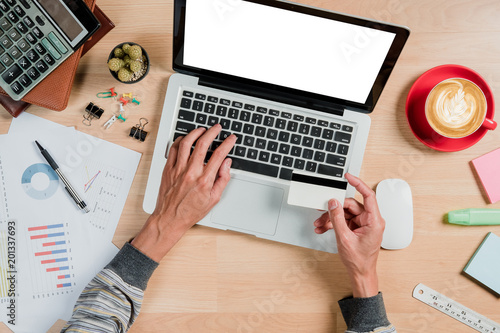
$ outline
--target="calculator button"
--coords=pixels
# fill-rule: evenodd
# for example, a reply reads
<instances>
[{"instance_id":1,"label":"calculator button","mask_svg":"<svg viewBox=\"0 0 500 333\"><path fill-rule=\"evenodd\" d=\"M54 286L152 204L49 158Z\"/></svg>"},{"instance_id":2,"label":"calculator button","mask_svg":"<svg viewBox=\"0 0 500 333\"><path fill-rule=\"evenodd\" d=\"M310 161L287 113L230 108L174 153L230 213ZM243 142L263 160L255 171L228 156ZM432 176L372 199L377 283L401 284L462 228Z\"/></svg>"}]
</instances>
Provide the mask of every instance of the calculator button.
<instances>
[{"instance_id":1,"label":"calculator button","mask_svg":"<svg viewBox=\"0 0 500 333\"><path fill-rule=\"evenodd\" d=\"M5 67L1 64L0 65L0 72L1 74L4 70L5 72Z\"/></svg>"},{"instance_id":2,"label":"calculator button","mask_svg":"<svg viewBox=\"0 0 500 333\"><path fill-rule=\"evenodd\" d=\"M3 64L8 67L9 66L13 64L13 61L9 54L5 54L0 58Z\"/></svg>"},{"instance_id":3,"label":"calculator button","mask_svg":"<svg viewBox=\"0 0 500 333\"><path fill-rule=\"evenodd\" d=\"M24 90L22 86L17 82L16 82L9 87L17 94L20 94Z\"/></svg>"},{"instance_id":4,"label":"calculator button","mask_svg":"<svg viewBox=\"0 0 500 333\"><path fill-rule=\"evenodd\" d=\"M43 58L48 65L54 65L55 63L55 61L50 54L47 53Z\"/></svg>"},{"instance_id":5,"label":"calculator button","mask_svg":"<svg viewBox=\"0 0 500 333\"><path fill-rule=\"evenodd\" d=\"M44 35L41 30L37 27L34 27L32 31L35 36L39 39L43 38L44 36Z\"/></svg>"},{"instance_id":6,"label":"calculator button","mask_svg":"<svg viewBox=\"0 0 500 333\"><path fill-rule=\"evenodd\" d=\"M31 78L30 80L29 77L25 74L20 77L19 81L24 87L28 87L32 82Z\"/></svg>"},{"instance_id":7,"label":"calculator button","mask_svg":"<svg viewBox=\"0 0 500 333\"><path fill-rule=\"evenodd\" d=\"M14 41L20 40L21 36L15 28L14 28L12 29L8 32L9 37Z\"/></svg>"},{"instance_id":8,"label":"calculator button","mask_svg":"<svg viewBox=\"0 0 500 333\"><path fill-rule=\"evenodd\" d=\"M67 49L61 42L59 38L52 32L50 32L48 36L50 40L51 43L63 54L67 53L68 50Z\"/></svg>"},{"instance_id":9,"label":"calculator button","mask_svg":"<svg viewBox=\"0 0 500 333\"><path fill-rule=\"evenodd\" d=\"M2 74L2 79L8 84L12 83L18 76L22 74L23 71L22 70L17 64L14 64L13 66L8 69L7 70L6 72Z\"/></svg>"},{"instance_id":10,"label":"calculator button","mask_svg":"<svg viewBox=\"0 0 500 333\"><path fill-rule=\"evenodd\" d=\"M9 49L13 44L10 39L6 36L4 36L0 38L0 43L5 49Z\"/></svg>"},{"instance_id":11,"label":"calculator button","mask_svg":"<svg viewBox=\"0 0 500 333\"><path fill-rule=\"evenodd\" d=\"M30 77L34 80L36 80L40 75L38 71L33 67L31 68L27 71L28 76Z\"/></svg>"},{"instance_id":12,"label":"calculator button","mask_svg":"<svg viewBox=\"0 0 500 333\"><path fill-rule=\"evenodd\" d=\"M28 28L32 28L35 24L34 23L29 16L27 16L23 18L23 22L25 23Z\"/></svg>"},{"instance_id":13,"label":"calculator button","mask_svg":"<svg viewBox=\"0 0 500 333\"><path fill-rule=\"evenodd\" d=\"M31 62L34 62L39 59L39 55L33 50L29 50L26 54L26 55Z\"/></svg>"},{"instance_id":14,"label":"calculator button","mask_svg":"<svg viewBox=\"0 0 500 333\"><path fill-rule=\"evenodd\" d=\"M15 12L10 11L7 15L7 16L12 23L14 24L18 22L19 20L19 18L13 13Z\"/></svg>"},{"instance_id":15,"label":"calculator button","mask_svg":"<svg viewBox=\"0 0 500 333\"><path fill-rule=\"evenodd\" d=\"M45 25L45 21L39 16L36 16L35 19L37 23L41 26L44 26Z\"/></svg>"},{"instance_id":16,"label":"calculator button","mask_svg":"<svg viewBox=\"0 0 500 333\"><path fill-rule=\"evenodd\" d=\"M6 0L7 3L11 6L15 6L16 4L16 0Z\"/></svg>"},{"instance_id":17,"label":"calculator button","mask_svg":"<svg viewBox=\"0 0 500 333\"><path fill-rule=\"evenodd\" d=\"M42 55L47 51L45 49L39 42L36 46L35 44L35 48L38 53Z\"/></svg>"},{"instance_id":18,"label":"calculator button","mask_svg":"<svg viewBox=\"0 0 500 333\"><path fill-rule=\"evenodd\" d=\"M40 60L40 61L36 63L36 67L39 72L43 73L47 71L48 69L48 67L43 60Z\"/></svg>"},{"instance_id":19,"label":"calculator button","mask_svg":"<svg viewBox=\"0 0 500 333\"><path fill-rule=\"evenodd\" d=\"M26 15L26 14L22 8L18 5L14 7L14 11L16 12L18 16L22 17Z\"/></svg>"},{"instance_id":20,"label":"calculator button","mask_svg":"<svg viewBox=\"0 0 500 333\"><path fill-rule=\"evenodd\" d=\"M59 59L61 58L61 54L56 50L48 40L47 38L43 38L42 43L43 45L55 59Z\"/></svg>"},{"instance_id":21,"label":"calculator button","mask_svg":"<svg viewBox=\"0 0 500 333\"><path fill-rule=\"evenodd\" d=\"M6 31L12 27L12 24L4 17L0 19L0 27L4 30L2 31Z\"/></svg>"},{"instance_id":22,"label":"calculator button","mask_svg":"<svg viewBox=\"0 0 500 333\"><path fill-rule=\"evenodd\" d=\"M29 34L25 34L27 35L25 36L28 41L33 45L37 42L37 40L31 33L27 33Z\"/></svg>"},{"instance_id":23,"label":"calculator button","mask_svg":"<svg viewBox=\"0 0 500 333\"><path fill-rule=\"evenodd\" d=\"M2 0L1 2L0 0L0 8L3 12L7 12L9 10L9 6L5 3L6 2Z\"/></svg>"},{"instance_id":24,"label":"calculator button","mask_svg":"<svg viewBox=\"0 0 500 333\"><path fill-rule=\"evenodd\" d=\"M16 27L20 33L25 34L28 32L28 28L26 26L23 22L18 22L16 25Z\"/></svg>"},{"instance_id":25,"label":"calculator button","mask_svg":"<svg viewBox=\"0 0 500 333\"><path fill-rule=\"evenodd\" d=\"M25 39L21 39L18 43L17 45L23 52L27 52L30 48L30 46L26 40Z\"/></svg>"},{"instance_id":26,"label":"calculator button","mask_svg":"<svg viewBox=\"0 0 500 333\"><path fill-rule=\"evenodd\" d=\"M29 68L30 67L30 63L26 57L22 57L18 62L19 65L25 70Z\"/></svg>"},{"instance_id":27,"label":"calculator button","mask_svg":"<svg viewBox=\"0 0 500 333\"><path fill-rule=\"evenodd\" d=\"M24 9L29 9L31 7L27 1L25 0L19 0L19 2L26 8Z\"/></svg>"},{"instance_id":28,"label":"calculator button","mask_svg":"<svg viewBox=\"0 0 500 333\"><path fill-rule=\"evenodd\" d=\"M0 49L0 54L1 56L4 52L5 54L5 51L1 46Z\"/></svg>"},{"instance_id":29,"label":"calculator button","mask_svg":"<svg viewBox=\"0 0 500 333\"><path fill-rule=\"evenodd\" d=\"M13 47L9 50L9 54L15 59L18 59L22 54L20 50L15 46Z\"/></svg>"}]
</instances>

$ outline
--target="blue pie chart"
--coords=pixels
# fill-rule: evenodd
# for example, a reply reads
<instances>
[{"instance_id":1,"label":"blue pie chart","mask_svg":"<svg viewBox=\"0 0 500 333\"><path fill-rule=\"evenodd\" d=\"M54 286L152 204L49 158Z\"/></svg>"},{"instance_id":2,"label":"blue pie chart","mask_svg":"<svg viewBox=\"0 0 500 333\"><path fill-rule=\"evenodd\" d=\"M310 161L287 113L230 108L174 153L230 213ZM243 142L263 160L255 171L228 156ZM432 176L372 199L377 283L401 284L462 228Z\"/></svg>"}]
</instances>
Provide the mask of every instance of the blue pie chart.
<instances>
[{"instance_id":1,"label":"blue pie chart","mask_svg":"<svg viewBox=\"0 0 500 333\"><path fill-rule=\"evenodd\" d=\"M57 175L51 167L47 164L42 163L38 163L30 166L25 170L22 176L21 181L22 186L27 195L34 199L39 200L44 200L50 198L57 191L59 184L59 179ZM40 173L45 174L48 178L48 184L45 188L41 189L35 188L32 183L33 177Z\"/></svg>"}]
</instances>

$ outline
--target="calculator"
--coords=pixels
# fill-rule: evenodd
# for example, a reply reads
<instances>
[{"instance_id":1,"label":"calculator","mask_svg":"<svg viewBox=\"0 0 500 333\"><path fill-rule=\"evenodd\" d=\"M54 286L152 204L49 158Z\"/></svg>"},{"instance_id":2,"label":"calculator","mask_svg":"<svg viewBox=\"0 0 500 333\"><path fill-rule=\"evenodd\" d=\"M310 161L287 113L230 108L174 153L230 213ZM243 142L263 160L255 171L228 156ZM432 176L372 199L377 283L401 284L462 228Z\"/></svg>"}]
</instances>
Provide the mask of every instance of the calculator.
<instances>
[{"instance_id":1,"label":"calculator","mask_svg":"<svg viewBox=\"0 0 500 333\"><path fill-rule=\"evenodd\" d=\"M0 87L14 100L19 101L31 90L85 43L99 28L100 24L83 0L0 0Z\"/></svg>"}]
</instances>

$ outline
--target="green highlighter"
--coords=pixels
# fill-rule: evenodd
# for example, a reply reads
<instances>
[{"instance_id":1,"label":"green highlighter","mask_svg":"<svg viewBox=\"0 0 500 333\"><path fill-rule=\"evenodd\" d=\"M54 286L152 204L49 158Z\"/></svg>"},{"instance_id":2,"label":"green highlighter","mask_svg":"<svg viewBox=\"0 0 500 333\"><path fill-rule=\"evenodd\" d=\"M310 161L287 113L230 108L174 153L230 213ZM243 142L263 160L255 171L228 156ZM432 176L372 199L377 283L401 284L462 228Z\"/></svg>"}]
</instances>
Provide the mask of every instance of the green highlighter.
<instances>
[{"instance_id":1,"label":"green highlighter","mask_svg":"<svg viewBox=\"0 0 500 333\"><path fill-rule=\"evenodd\" d=\"M448 222L452 224L467 225L500 225L500 209L475 209L467 209L451 211L448 214Z\"/></svg>"}]
</instances>

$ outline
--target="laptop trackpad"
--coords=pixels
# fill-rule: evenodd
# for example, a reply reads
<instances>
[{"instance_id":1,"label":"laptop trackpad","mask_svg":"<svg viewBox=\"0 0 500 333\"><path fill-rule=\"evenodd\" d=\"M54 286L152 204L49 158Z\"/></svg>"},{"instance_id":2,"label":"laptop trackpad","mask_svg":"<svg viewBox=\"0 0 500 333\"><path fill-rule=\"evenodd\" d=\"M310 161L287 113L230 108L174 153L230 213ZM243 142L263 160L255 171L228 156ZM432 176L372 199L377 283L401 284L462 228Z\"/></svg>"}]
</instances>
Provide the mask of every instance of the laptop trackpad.
<instances>
[{"instance_id":1,"label":"laptop trackpad","mask_svg":"<svg viewBox=\"0 0 500 333\"><path fill-rule=\"evenodd\" d=\"M234 230L240 229L251 233L257 233L269 235L275 235L277 223L283 199L283 189L266 185L255 183L237 179L232 179L227 186L219 203L214 209L212 213L211 222L217 224L226 226Z\"/></svg>"}]
</instances>

